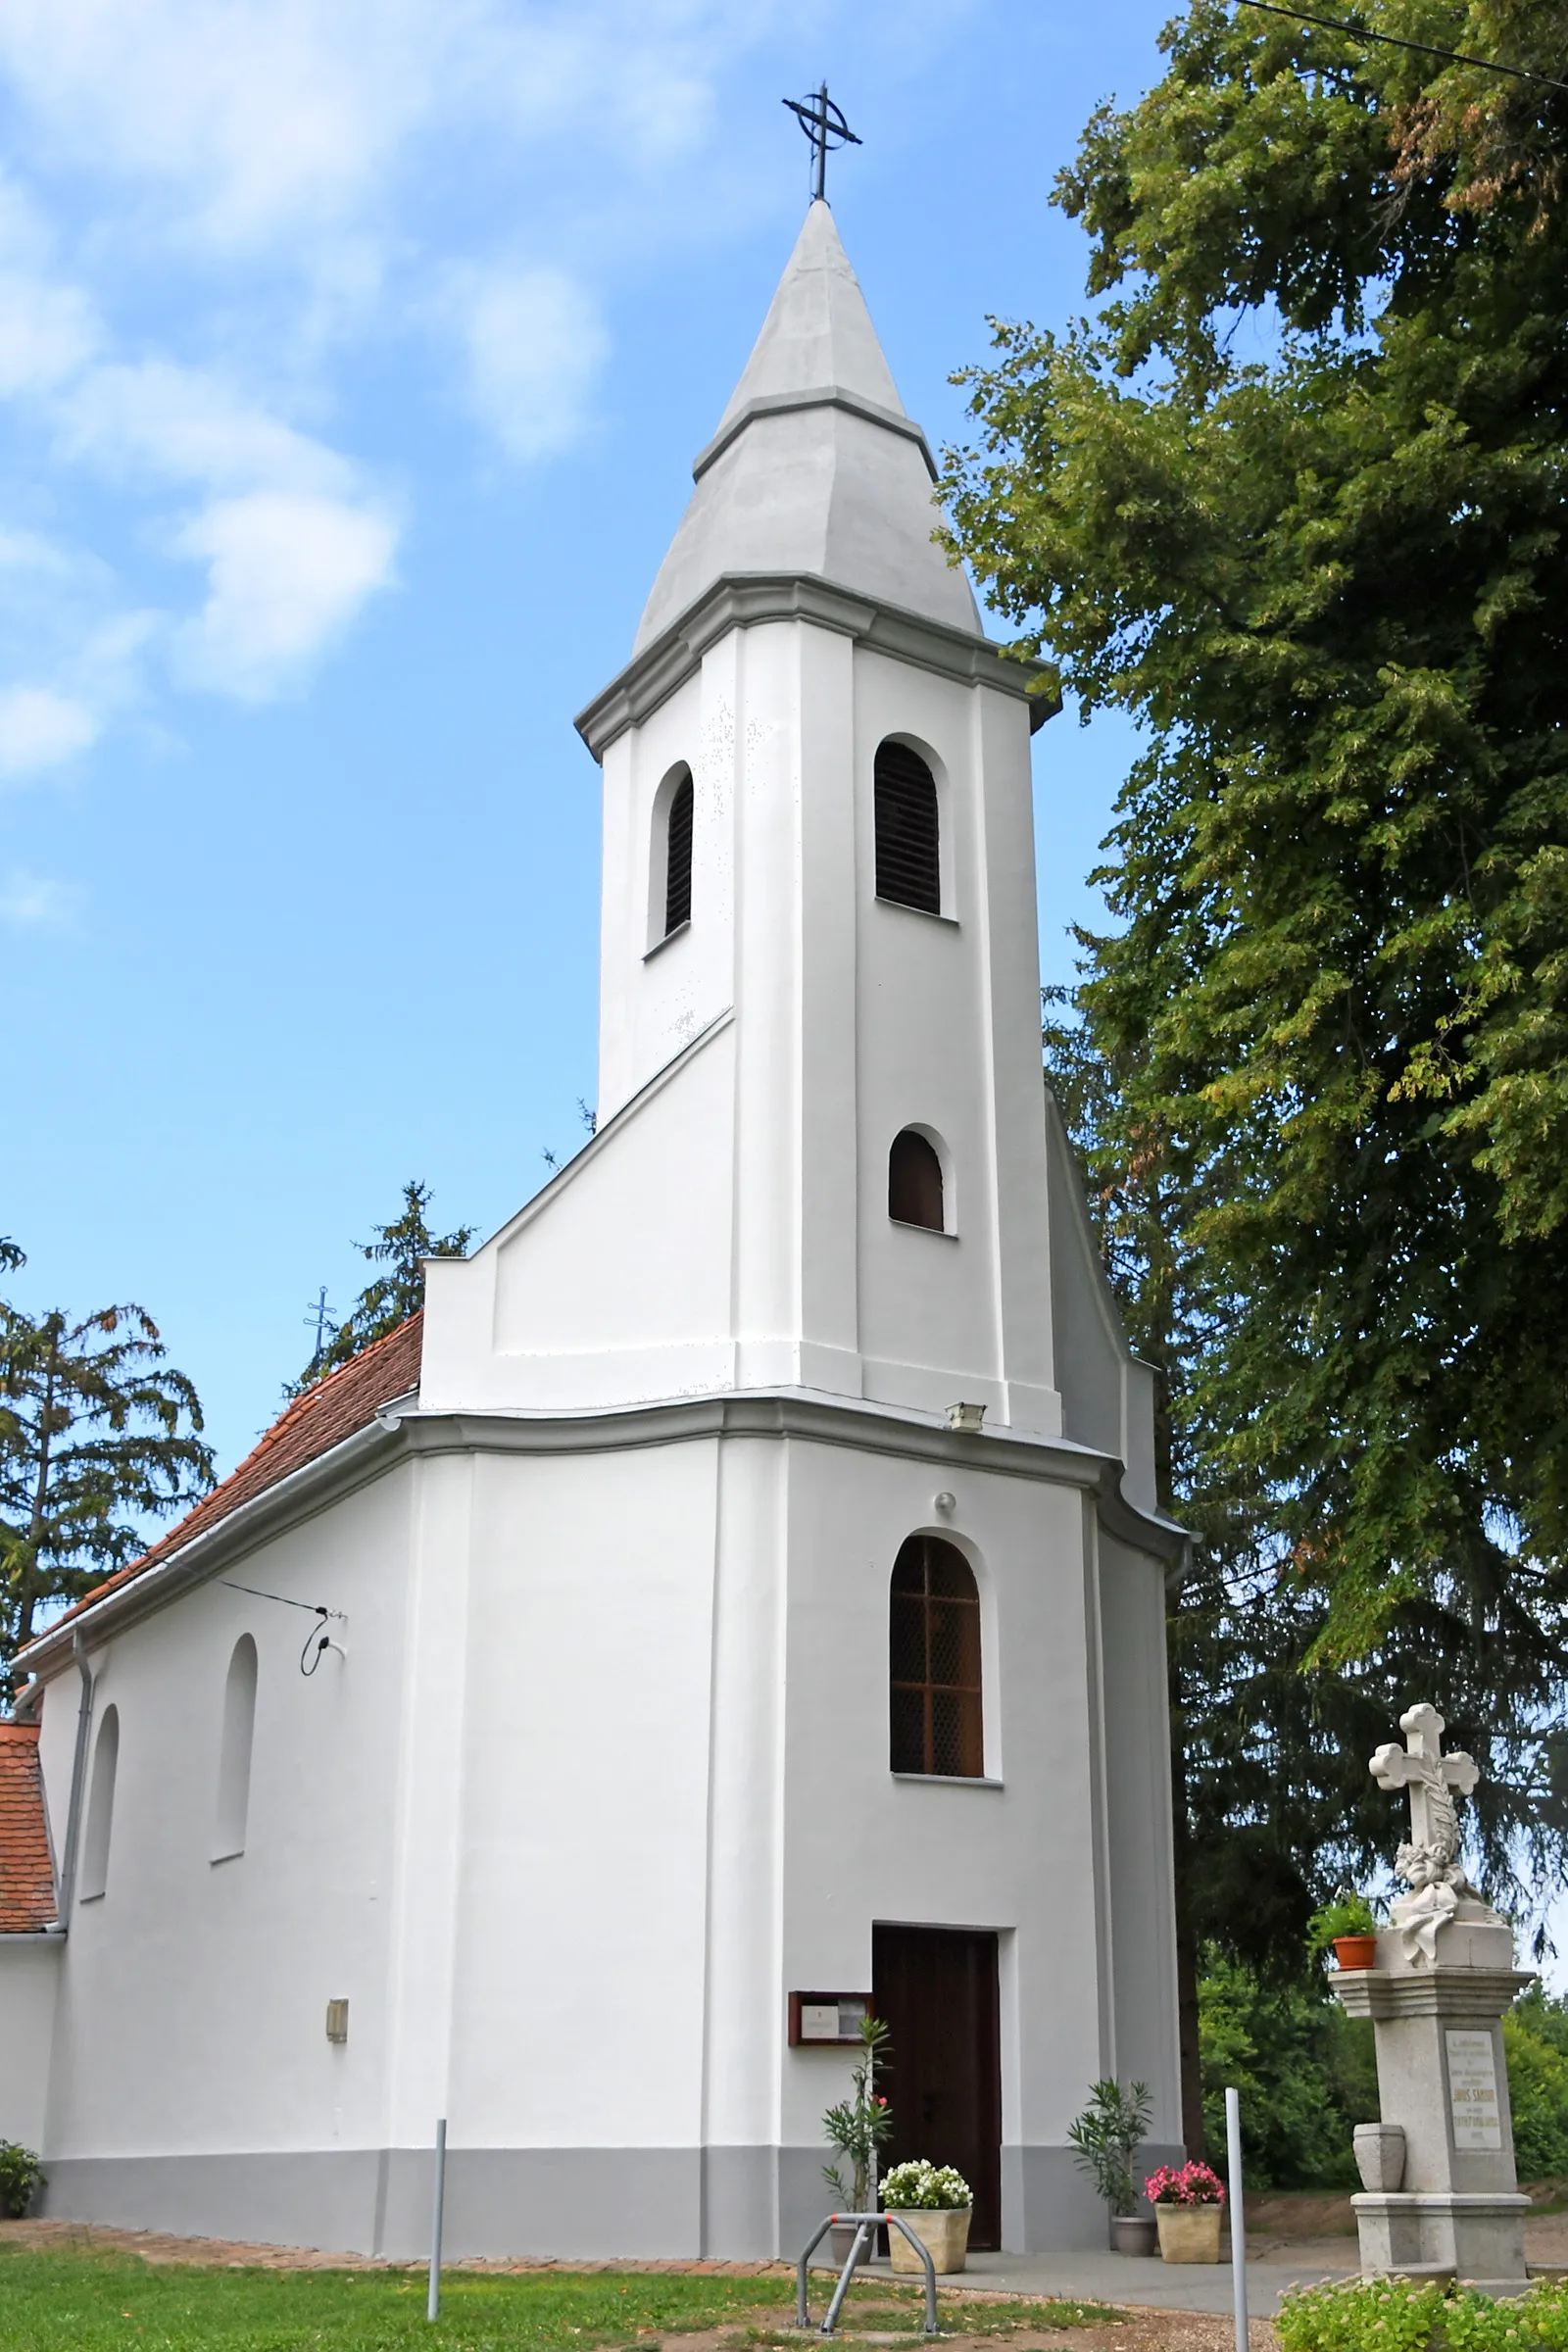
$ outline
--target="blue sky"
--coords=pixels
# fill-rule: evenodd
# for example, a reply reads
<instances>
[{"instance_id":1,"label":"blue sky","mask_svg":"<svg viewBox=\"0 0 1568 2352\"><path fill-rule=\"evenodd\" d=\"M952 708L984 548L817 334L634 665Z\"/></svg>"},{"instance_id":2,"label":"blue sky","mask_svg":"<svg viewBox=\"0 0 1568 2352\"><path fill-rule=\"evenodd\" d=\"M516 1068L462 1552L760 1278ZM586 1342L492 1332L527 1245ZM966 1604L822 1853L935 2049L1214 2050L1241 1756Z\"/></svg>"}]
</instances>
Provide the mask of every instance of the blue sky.
<instances>
[{"instance_id":1,"label":"blue sky","mask_svg":"<svg viewBox=\"0 0 1568 2352\"><path fill-rule=\"evenodd\" d=\"M866 143L836 163L829 191L906 405L939 442L962 423L949 372L985 353L988 311L1059 323L1081 303L1085 243L1046 199L1094 104L1157 76L1158 0L1040 9L1014 0L17 0L0 15L0 889L7 1134L0 1222L30 1253L16 1294L30 1306L140 1300L200 1389L222 1468L246 1450L308 1351L302 1317L318 1284L342 1306L366 1276L350 1247L420 1176L443 1223L499 1224L577 1143L595 1067L598 776L569 722L626 658L640 607L795 235L807 197L807 143L779 101L826 76ZM1044 971L1068 977L1064 923L1091 906L1084 883L1128 754L1125 731L1057 719L1036 741Z\"/></svg>"}]
</instances>

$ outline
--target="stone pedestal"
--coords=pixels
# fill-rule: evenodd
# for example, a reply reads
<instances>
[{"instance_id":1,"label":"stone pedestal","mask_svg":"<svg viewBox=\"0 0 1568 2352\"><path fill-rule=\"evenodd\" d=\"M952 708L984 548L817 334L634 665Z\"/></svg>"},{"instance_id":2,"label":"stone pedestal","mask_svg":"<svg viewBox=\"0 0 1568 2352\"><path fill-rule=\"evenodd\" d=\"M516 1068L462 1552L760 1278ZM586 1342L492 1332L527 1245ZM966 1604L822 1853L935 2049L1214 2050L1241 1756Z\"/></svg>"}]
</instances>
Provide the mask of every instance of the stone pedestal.
<instances>
[{"instance_id":1,"label":"stone pedestal","mask_svg":"<svg viewBox=\"0 0 1568 2352\"><path fill-rule=\"evenodd\" d=\"M1464 1899L1435 1936L1437 1958L1429 1961L1399 1924L1380 1934L1376 1968L1339 1973L1332 1987L1347 2013L1373 2019L1383 2122L1403 2129L1403 2177L1394 2185L1354 2196L1363 2272L1454 2277L1495 2290L1518 2290L1526 2283L1522 2221L1531 2201L1517 2189L1500 2015L1534 1978L1514 1968L1511 1930L1482 1903Z\"/></svg>"}]
</instances>

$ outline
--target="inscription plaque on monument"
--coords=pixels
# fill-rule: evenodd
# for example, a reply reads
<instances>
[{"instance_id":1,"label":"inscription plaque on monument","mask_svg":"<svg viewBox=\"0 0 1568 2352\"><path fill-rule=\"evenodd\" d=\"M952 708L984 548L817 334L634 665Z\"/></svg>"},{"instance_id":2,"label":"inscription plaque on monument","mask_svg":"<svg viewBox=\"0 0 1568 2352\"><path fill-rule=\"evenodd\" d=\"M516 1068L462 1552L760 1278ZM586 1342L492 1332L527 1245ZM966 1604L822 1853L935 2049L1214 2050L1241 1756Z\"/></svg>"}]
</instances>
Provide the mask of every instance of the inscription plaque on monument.
<instances>
[{"instance_id":1,"label":"inscription plaque on monument","mask_svg":"<svg viewBox=\"0 0 1568 2352\"><path fill-rule=\"evenodd\" d=\"M1489 2033L1449 2029L1446 2033L1449 2100L1454 2149L1459 2150L1500 2150L1502 2143L1499 2104L1492 2036Z\"/></svg>"}]
</instances>

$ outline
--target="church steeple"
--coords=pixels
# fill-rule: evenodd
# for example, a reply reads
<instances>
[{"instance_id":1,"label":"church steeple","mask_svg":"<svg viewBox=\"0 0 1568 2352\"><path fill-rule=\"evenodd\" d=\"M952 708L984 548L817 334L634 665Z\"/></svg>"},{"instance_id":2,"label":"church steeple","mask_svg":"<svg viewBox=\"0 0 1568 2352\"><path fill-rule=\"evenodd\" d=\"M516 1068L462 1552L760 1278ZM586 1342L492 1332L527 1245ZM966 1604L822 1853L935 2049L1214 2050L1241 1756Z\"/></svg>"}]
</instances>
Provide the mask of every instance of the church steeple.
<instances>
[{"instance_id":1,"label":"church steeple","mask_svg":"<svg viewBox=\"0 0 1568 2352\"><path fill-rule=\"evenodd\" d=\"M748 363L712 439L695 461L696 489L656 581L638 630L638 653L655 641L722 576L789 573L816 577L934 621L980 635L980 624L968 584L932 541L939 517L931 492L936 470L922 431L906 415L828 205L812 203Z\"/></svg>"}]
</instances>

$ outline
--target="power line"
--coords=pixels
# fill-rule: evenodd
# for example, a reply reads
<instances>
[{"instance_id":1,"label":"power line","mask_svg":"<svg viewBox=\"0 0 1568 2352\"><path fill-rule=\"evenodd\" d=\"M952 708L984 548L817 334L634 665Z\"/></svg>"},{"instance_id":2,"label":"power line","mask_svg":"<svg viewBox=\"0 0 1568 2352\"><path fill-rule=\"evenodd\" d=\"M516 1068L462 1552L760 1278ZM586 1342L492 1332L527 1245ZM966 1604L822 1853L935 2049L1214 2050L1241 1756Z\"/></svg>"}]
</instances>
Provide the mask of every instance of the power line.
<instances>
[{"instance_id":1,"label":"power line","mask_svg":"<svg viewBox=\"0 0 1568 2352\"><path fill-rule=\"evenodd\" d=\"M1285 19L1347 33L1363 40L1466 65L1505 76L1568 93L1568 83L1529 70L1512 68L1472 55L1405 39L1375 30L1354 21L1330 20L1301 9L1279 6L1276 0L1238 0L1238 5L1258 9Z\"/></svg>"}]
</instances>

